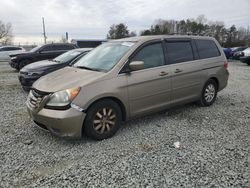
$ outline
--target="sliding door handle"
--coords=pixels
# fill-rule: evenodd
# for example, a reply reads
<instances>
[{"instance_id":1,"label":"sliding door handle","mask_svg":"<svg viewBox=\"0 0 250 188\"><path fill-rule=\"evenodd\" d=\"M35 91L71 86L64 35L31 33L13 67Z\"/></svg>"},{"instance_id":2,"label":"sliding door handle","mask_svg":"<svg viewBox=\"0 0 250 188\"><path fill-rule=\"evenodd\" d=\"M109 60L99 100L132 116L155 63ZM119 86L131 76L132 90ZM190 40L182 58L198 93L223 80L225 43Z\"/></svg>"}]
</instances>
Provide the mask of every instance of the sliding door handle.
<instances>
[{"instance_id":1,"label":"sliding door handle","mask_svg":"<svg viewBox=\"0 0 250 188\"><path fill-rule=\"evenodd\" d=\"M168 73L164 71L163 71L161 72L160 72L159 76L164 76L168 75Z\"/></svg>"},{"instance_id":2,"label":"sliding door handle","mask_svg":"<svg viewBox=\"0 0 250 188\"><path fill-rule=\"evenodd\" d=\"M184 71L180 69L176 69L175 72L175 73L179 73Z\"/></svg>"}]
</instances>

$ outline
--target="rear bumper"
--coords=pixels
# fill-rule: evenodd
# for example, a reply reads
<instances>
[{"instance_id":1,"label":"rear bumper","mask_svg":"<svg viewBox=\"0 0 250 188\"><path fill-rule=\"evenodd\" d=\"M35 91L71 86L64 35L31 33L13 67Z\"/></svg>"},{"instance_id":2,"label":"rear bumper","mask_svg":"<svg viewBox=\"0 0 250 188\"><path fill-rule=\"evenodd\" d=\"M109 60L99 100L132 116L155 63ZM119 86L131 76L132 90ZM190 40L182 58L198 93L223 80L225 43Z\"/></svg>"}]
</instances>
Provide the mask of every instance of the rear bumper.
<instances>
[{"instance_id":1,"label":"rear bumper","mask_svg":"<svg viewBox=\"0 0 250 188\"><path fill-rule=\"evenodd\" d=\"M218 76L219 86L218 91L221 91L222 90L227 86L229 77L229 72L226 68L223 72L224 73L219 75L221 76Z\"/></svg>"},{"instance_id":2,"label":"rear bumper","mask_svg":"<svg viewBox=\"0 0 250 188\"><path fill-rule=\"evenodd\" d=\"M84 119L86 115L85 113L76 110L72 108L71 108L67 110L55 110L47 109L43 108L43 109L36 113L27 105L27 109L30 116L37 125L42 128L50 131L51 133L60 137L69 138L81 138L82 136L82 130Z\"/></svg>"}]
</instances>

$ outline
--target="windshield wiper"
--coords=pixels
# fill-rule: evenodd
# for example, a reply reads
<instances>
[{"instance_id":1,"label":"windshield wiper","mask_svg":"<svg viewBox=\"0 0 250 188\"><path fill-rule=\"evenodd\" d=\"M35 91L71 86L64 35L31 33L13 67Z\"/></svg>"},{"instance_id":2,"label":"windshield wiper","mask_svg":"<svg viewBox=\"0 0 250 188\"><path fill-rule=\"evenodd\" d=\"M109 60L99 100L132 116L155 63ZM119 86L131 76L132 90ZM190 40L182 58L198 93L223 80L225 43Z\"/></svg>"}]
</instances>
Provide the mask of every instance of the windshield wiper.
<instances>
[{"instance_id":1,"label":"windshield wiper","mask_svg":"<svg viewBox=\"0 0 250 188\"><path fill-rule=\"evenodd\" d=\"M84 66L76 66L76 68L84 69L88 70L97 71L101 71L101 69L92 68Z\"/></svg>"}]
</instances>

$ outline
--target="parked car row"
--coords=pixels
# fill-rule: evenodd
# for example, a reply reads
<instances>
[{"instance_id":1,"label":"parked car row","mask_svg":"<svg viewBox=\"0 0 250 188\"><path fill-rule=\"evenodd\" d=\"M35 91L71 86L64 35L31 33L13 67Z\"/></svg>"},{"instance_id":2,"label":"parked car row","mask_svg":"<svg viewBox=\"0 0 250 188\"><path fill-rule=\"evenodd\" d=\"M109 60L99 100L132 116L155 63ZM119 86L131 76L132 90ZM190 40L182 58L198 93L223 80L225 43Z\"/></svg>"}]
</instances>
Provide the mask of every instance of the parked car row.
<instances>
[{"instance_id":1,"label":"parked car row","mask_svg":"<svg viewBox=\"0 0 250 188\"><path fill-rule=\"evenodd\" d=\"M63 44L58 43L54 43L52 44L48 44L40 46L38 46L27 52L18 53L12 54L10 55L11 61L9 62L11 67L15 68L15 69L19 70L25 66L31 63L42 60L51 59L52 59L65 52L76 48L76 46L72 44L68 43L61 43Z\"/></svg>"},{"instance_id":2,"label":"parked car row","mask_svg":"<svg viewBox=\"0 0 250 188\"><path fill-rule=\"evenodd\" d=\"M244 46L246 47L242 47L228 48L223 48L224 53L227 59L233 59L240 60L240 61L249 65L250 65L250 47Z\"/></svg>"},{"instance_id":3,"label":"parked car row","mask_svg":"<svg viewBox=\"0 0 250 188\"><path fill-rule=\"evenodd\" d=\"M243 46L245 47L239 47L229 48L225 48L223 49L226 57L228 58L226 59L232 59L239 60L240 58L240 57L244 56L243 51L249 47L247 46Z\"/></svg>"},{"instance_id":4,"label":"parked car row","mask_svg":"<svg viewBox=\"0 0 250 188\"><path fill-rule=\"evenodd\" d=\"M17 53L20 53L25 52L25 49L21 47L13 46L3 46L1 47L0 48L0 61L8 61L9 63L10 59L10 55Z\"/></svg>"},{"instance_id":5,"label":"parked car row","mask_svg":"<svg viewBox=\"0 0 250 188\"><path fill-rule=\"evenodd\" d=\"M53 59L44 60L29 64L29 65L23 67L20 71L18 77L21 84L24 89L25 90L29 90L34 82L42 76L43 76L49 73L65 67L73 65L78 59L82 57L88 52L92 49L90 48L77 48L64 53L61 55Z\"/></svg>"},{"instance_id":6,"label":"parked car row","mask_svg":"<svg viewBox=\"0 0 250 188\"><path fill-rule=\"evenodd\" d=\"M31 64L21 70L19 76L20 80L29 81L34 77L39 79L33 83L26 103L29 115L38 126L56 135L63 137L80 138L84 134L94 139L100 140L112 137L117 131L121 125L121 122L136 117L155 112L178 105L194 102L198 102L202 106L209 106L213 104L216 99L217 93L226 87L229 74L227 69L228 64L222 49L218 43L214 38L193 36L145 36L128 38L106 42L95 48L86 54L83 54L75 58L72 65L62 68L59 66L63 64L66 55L74 53L78 50L70 51L50 61L42 61L46 66L45 71L40 66L42 62ZM52 72L43 76L43 72L53 70L54 66L61 69Z\"/></svg>"},{"instance_id":7,"label":"parked car row","mask_svg":"<svg viewBox=\"0 0 250 188\"><path fill-rule=\"evenodd\" d=\"M243 63L245 63L249 65L250 67L250 47L249 47L242 52L242 56L240 57L240 61Z\"/></svg>"}]
</instances>

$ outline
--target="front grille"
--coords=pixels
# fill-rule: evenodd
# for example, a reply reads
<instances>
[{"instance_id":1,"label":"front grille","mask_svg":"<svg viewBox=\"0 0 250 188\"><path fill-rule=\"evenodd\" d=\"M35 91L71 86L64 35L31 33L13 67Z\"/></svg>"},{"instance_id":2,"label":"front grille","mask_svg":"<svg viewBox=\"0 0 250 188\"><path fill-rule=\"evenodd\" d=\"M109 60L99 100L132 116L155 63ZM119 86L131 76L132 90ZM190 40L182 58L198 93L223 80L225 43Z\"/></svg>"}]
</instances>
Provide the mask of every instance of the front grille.
<instances>
[{"instance_id":1,"label":"front grille","mask_svg":"<svg viewBox=\"0 0 250 188\"><path fill-rule=\"evenodd\" d=\"M33 108L38 108L44 97L48 95L49 93L38 91L39 90L32 89L29 94L28 101L29 105Z\"/></svg>"},{"instance_id":2,"label":"front grille","mask_svg":"<svg viewBox=\"0 0 250 188\"><path fill-rule=\"evenodd\" d=\"M20 71L20 74L27 75L28 75L28 72Z\"/></svg>"}]
</instances>

